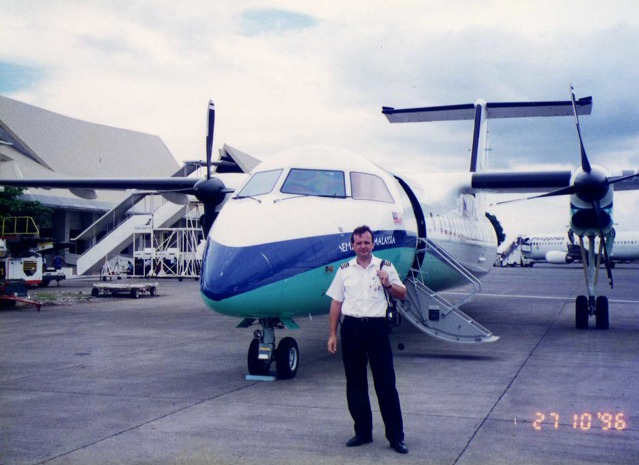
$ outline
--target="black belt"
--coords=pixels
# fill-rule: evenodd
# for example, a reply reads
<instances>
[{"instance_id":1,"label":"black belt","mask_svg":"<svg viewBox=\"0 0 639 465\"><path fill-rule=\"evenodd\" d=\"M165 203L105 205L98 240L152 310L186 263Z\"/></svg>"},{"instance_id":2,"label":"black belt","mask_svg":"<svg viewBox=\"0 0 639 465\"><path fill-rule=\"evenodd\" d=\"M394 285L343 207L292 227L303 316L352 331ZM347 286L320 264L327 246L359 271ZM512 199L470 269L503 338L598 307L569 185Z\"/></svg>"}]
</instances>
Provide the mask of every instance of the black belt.
<instances>
[{"instance_id":1,"label":"black belt","mask_svg":"<svg viewBox=\"0 0 639 465\"><path fill-rule=\"evenodd\" d=\"M344 320L346 321L347 320L360 323L362 324L369 323L378 323L383 322L385 321L385 317L355 317L347 315L344 315Z\"/></svg>"}]
</instances>

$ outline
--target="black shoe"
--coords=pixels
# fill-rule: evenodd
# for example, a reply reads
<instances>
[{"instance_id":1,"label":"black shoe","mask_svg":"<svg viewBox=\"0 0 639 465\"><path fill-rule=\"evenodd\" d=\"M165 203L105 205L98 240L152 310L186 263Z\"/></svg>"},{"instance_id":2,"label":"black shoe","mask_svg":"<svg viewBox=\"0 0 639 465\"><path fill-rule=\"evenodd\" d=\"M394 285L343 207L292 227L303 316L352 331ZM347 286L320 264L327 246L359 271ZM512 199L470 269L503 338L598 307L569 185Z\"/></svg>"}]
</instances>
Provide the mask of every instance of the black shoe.
<instances>
[{"instance_id":1,"label":"black shoe","mask_svg":"<svg viewBox=\"0 0 639 465\"><path fill-rule=\"evenodd\" d=\"M402 454L406 454L408 453L408 449L403 440L397 440L399 441L394 441L390 442L390 447L396 451L398 453Z\"/></svg>"},{"instance_id":2,"label":"black shoe","mask_svg":"<svg viewBox=\"0 0 639 465\"><path fill-rule=\"evenodd\" d=\"M356 447L362 445L373 442L372 437L368 436L364 436L356 435L350 439L346 444L347 447Z\"/></svg>"}]
</instances>

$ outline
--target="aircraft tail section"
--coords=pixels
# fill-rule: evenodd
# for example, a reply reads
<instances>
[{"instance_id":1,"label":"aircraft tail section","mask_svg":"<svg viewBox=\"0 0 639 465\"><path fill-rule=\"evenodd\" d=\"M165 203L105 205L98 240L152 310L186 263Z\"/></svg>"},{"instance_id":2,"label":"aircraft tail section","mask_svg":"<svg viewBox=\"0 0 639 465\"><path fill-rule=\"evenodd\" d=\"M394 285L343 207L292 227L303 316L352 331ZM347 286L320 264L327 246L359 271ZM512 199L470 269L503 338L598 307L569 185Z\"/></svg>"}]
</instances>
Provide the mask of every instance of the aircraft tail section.
<instances>
[{"instance_id":1,"label":"aircraft tail section","mask_svg":"<svg viewBox=\"0 0 639 465\"><path fill-rule=\"evenodd\" d=\"M482 101L488 113L487 117L491 119L500 118L535 117L564 116L573 116L572 101L513 102L489 103L480 100L473 104L397 109L390 107L383 107L382 112L391 123L426 122L464 120L472 120L476 118L476 106ZM576 107L579 115L589 115L592 110L592 97L585 97L576 101Z\"/></svg>"},{"instance_id":2,"label":"aircraft tail section","mask_svg":"<svg viewBox=\"0 0 639 465\"><path fill-rule=\"evenodd\" d=\"M502 102L494 103L478 100L473 104L468 104L398 109L384 106L382 112L391 123L425 122L446 121L474 120L474 124L470 165L470 171L474 173L484 171L486 167L487 140L487 123L488 119L535 117L566 116L573 116L573 110L572 101L539 101L517 102ZM585 97L575 102L576 111L580 115L590 114L592 110L592 97Z\"/></svg>"}]
</instances>

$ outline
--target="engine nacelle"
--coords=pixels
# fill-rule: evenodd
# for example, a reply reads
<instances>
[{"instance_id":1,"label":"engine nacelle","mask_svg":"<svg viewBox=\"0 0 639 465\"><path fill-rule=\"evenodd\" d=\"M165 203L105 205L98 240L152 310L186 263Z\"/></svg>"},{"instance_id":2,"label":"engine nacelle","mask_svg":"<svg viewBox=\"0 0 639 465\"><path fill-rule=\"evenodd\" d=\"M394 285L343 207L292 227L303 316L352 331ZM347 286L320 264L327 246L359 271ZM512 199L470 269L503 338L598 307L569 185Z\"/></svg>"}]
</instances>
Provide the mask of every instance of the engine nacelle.
<instances>
[{"instance_id":1,"label":"engine nacelle","mask_svg":"<svg viewBox=\"0 0 639 465\"><path fill-rule=\"evenodd\" d=\"M566 252L556 251L550 251L546 253L545 258L546 262L554 264L569 264L573 262L573 258Z\"/></svg>"}]
</instances>

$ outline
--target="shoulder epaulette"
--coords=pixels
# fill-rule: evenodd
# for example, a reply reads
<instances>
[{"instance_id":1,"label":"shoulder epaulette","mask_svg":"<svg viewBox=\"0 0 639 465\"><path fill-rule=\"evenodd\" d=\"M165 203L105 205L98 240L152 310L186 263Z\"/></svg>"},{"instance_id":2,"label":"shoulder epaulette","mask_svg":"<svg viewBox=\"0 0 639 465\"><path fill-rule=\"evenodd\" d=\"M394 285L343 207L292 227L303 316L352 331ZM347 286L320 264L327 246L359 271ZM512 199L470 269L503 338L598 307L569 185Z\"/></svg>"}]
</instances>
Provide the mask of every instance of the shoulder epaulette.
<instances>
[{"instance_id":1,"label":"shoulder epaulette","mask_svg":"<svg viewBox=\"0 0 639 465\"><path fill-rule=\"evenodd\" d=\"M344 269L349 267L350 263L348 262L346 262L341 265L340 264L340 269Z\"/></svg>"},{"instance_id":2,"label":"shoulder epaulette","mask_svg":"<svg viewBox=\"0 0 639 465\"><path fill-rule=\"evenodd\" d=\"M389 260L383 260L383 265L386 266L391 266L391 261Z\"/></svg>"}]
</instances>

